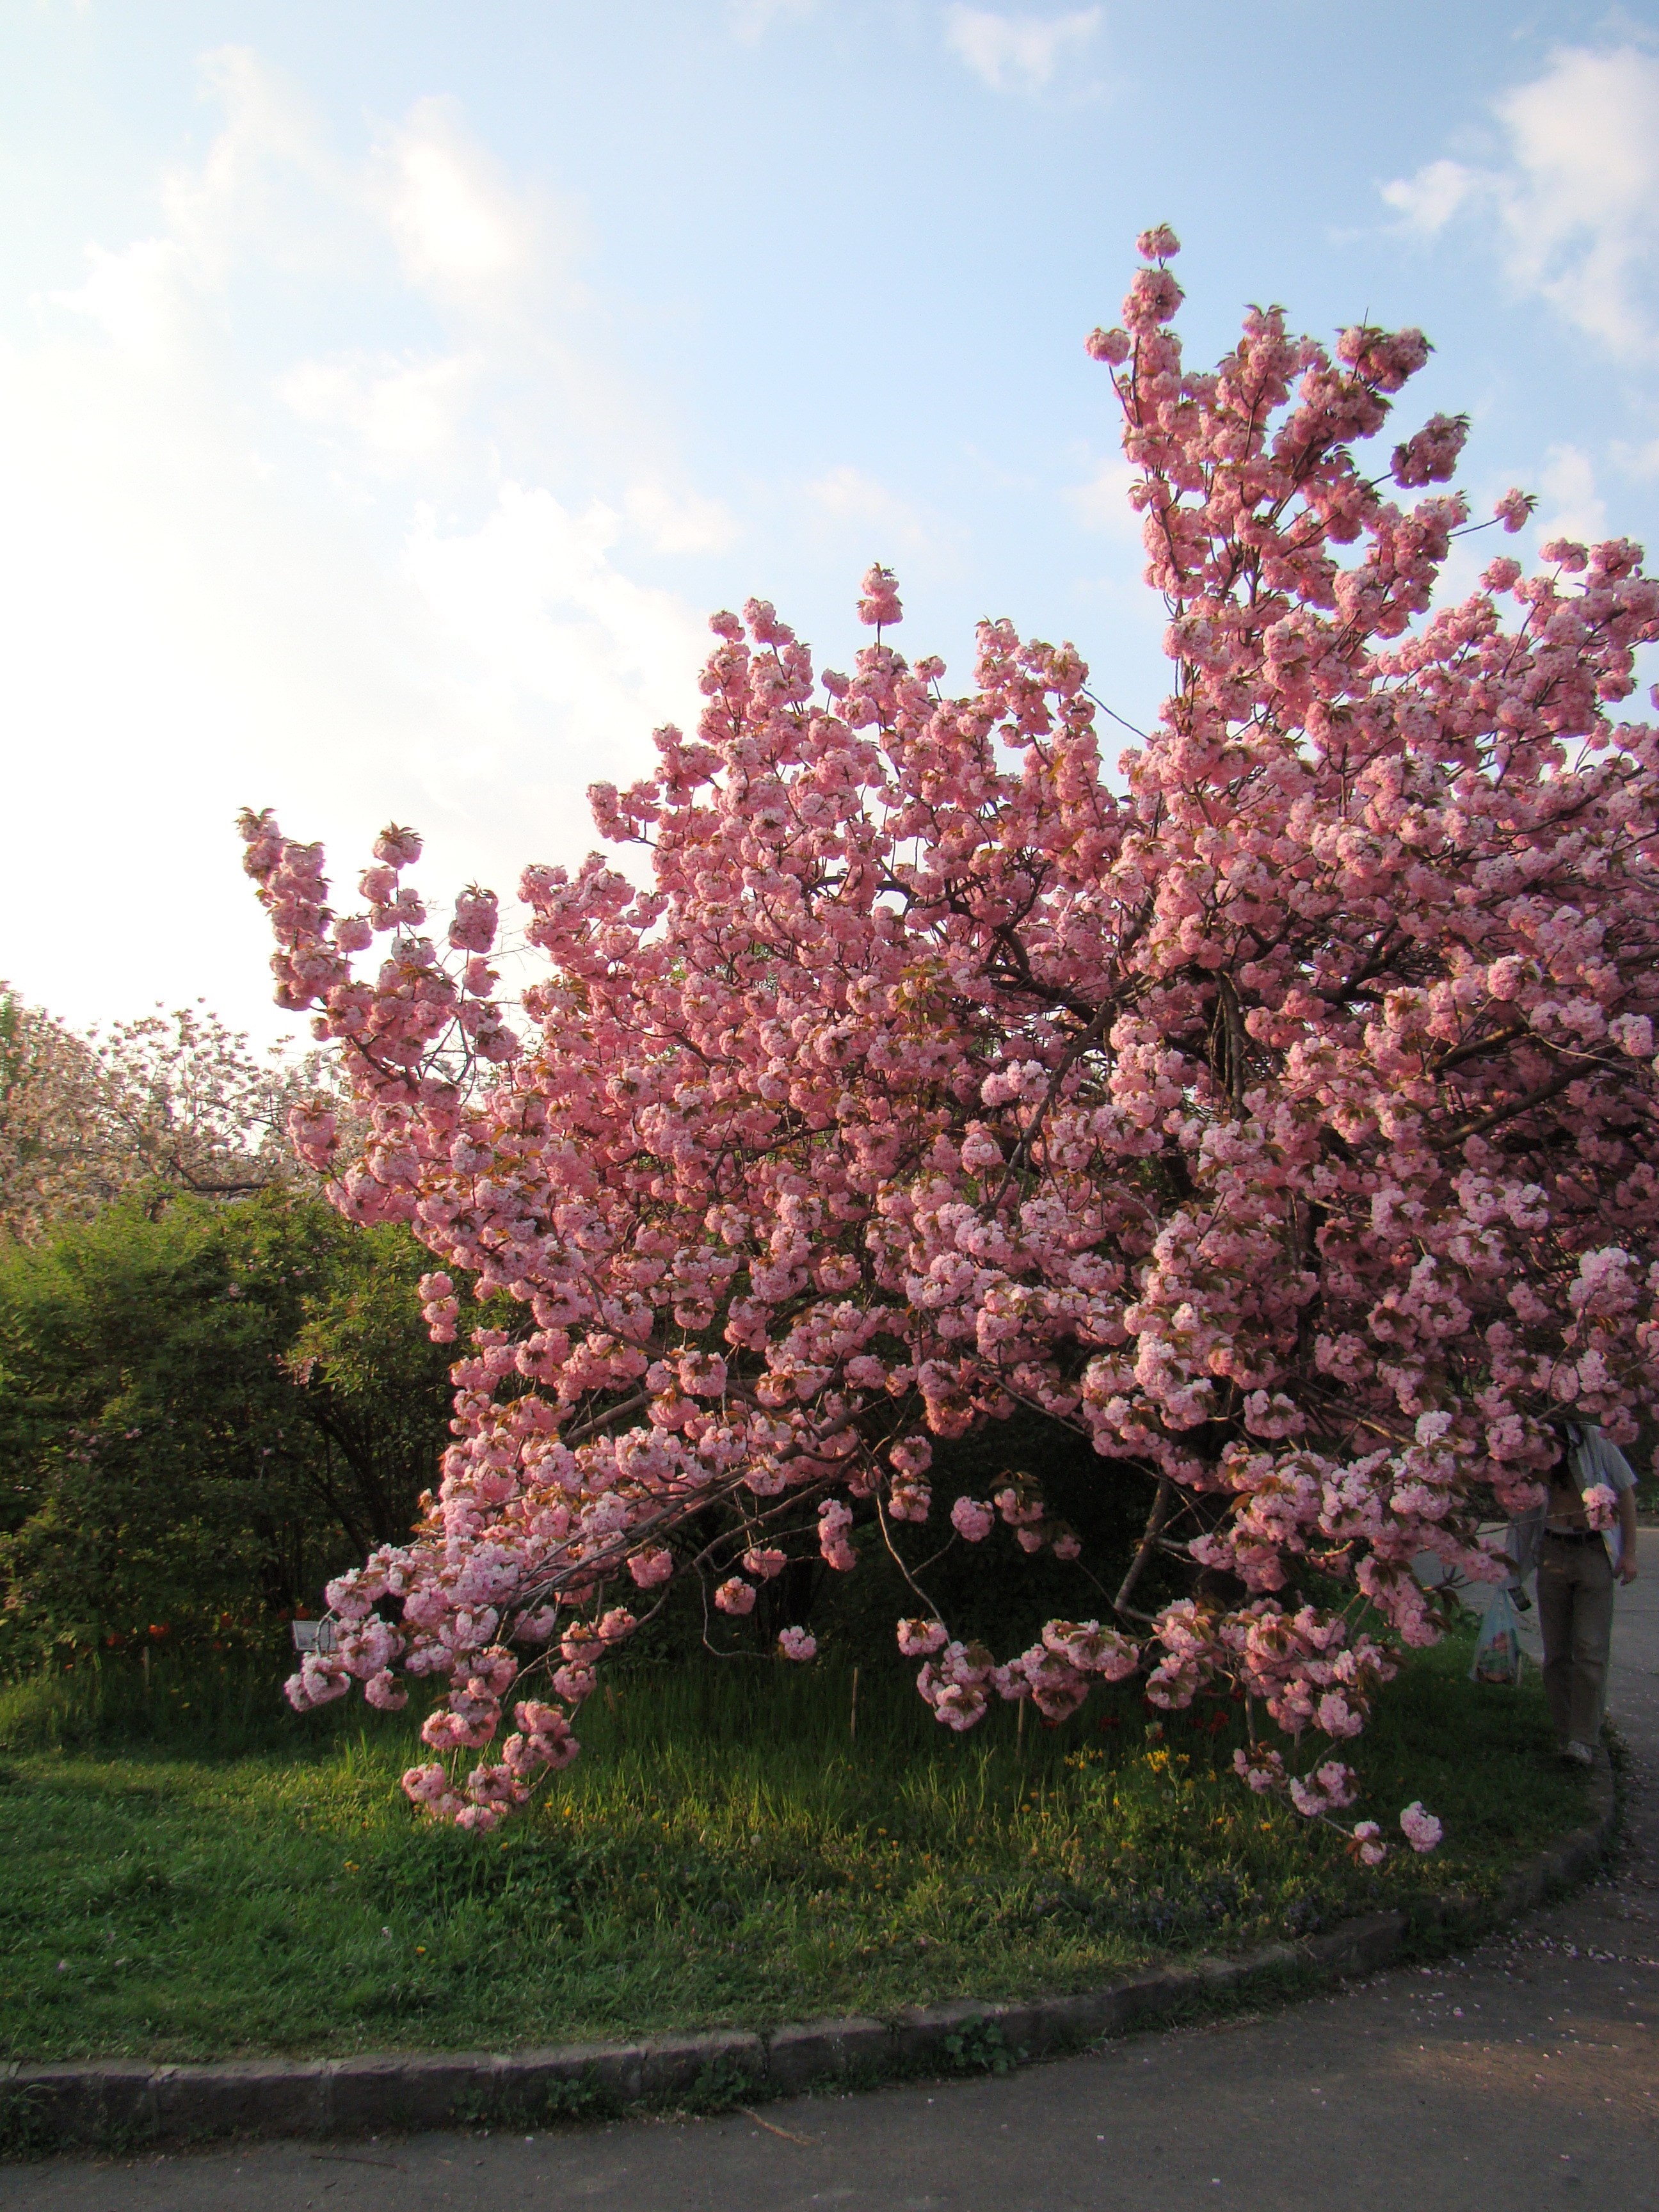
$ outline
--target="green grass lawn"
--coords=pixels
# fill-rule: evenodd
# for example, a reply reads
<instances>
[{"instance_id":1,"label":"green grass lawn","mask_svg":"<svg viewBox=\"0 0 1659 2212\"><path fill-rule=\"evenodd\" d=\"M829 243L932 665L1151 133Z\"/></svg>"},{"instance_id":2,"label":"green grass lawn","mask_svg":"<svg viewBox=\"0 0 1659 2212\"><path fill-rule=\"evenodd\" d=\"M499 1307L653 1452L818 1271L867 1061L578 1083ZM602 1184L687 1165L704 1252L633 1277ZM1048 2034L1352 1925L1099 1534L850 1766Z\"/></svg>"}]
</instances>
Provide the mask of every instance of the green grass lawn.
<instances>
[{"instance_id":1,"label":"green grass lawn","mask_svg":"<svg viewBox=\"0 0 1659 2212\"><path fill-rule=\"evenodd\" d=\"M1083 1988L1152 1957L1302 1932L1443 1886L1491 1893L1512 1862L1583 1816L1583 1778L1555 1765L1535 1676L1518 1692L1469 1685L1466 1638L1413 1660L1356 1749L1370 1813L1395 1838L1400 1805L1419 1796L1444 1820L1447 1843L1426 1862L1402 1849L1375 1875L1353 1864L1337 1838L1253 1797L1228 1774L1237 1710L1213 1705L1155 1727L1138 1698L1101 1691L1062 1729L1017 1728L1008 1708L961 1740L936 1727L903 1674L865 1680L853 1742L847 1675L768 1666L623 1677L613 1711L598 1700L580 1718L584 1753L534 1812L495 1838L474 1839L416 1821L395 1784L415 1751L413 1720L337 1707L302 1721L275 1712L267 1679L158 1668L147 1700L132 1678L42 1681L0 1689L0 2039L8 2058L131 2056L180 2060L386 2048L482 2048L891 2008L964 1995L989 1999Z\"/></svg>"}]
</instances>

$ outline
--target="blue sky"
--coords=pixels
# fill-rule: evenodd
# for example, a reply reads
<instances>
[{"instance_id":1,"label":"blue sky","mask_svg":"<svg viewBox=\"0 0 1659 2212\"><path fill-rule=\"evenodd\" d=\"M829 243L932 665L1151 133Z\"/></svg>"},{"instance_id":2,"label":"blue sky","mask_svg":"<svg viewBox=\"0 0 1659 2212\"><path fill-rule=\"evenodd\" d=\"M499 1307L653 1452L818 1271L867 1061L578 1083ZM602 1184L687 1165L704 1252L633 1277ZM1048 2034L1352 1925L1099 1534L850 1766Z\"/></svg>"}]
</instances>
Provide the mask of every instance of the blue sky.
<instances>
[{"instance_id":1,"label":"blue sky","mask_svg":"<svg viewBox=\"0 0 1659 2212\"><path fill-rule=\"evenodd\" d=\"M1540 492L1541 526L1654 538L1659 487L1659 8L1308 3L966 7L928 0L471 0L471 5L0 0L0 696L13 831L0 884L0 975L79 1024L198 997L266 1036L265 945L230 828L238 805L274 803L290 833L324 838L344 886L388 816L422 828L430 896L477 878L508 893L525 860L578 858L593 841L581 791L644 766L654 723L693 716L708 610L766 595L836 665L857 647L856 580L872 557L901 572L908 651L939 650L964 678L978 616L1078 642L1104 696L1139 721L1162 695L1161 611L1143 586L1105 375L1082 351L1089 328L1115 319L1139 228L1162 219L1181 232L1189 359L1214 357L1249 299L1284 301L1297 326L1325 335L1358 317L1424 326L1438 349L1410 404L1472 414L1465 482L1482 502L1517 482Z\"/></svg>"}]
</instances>

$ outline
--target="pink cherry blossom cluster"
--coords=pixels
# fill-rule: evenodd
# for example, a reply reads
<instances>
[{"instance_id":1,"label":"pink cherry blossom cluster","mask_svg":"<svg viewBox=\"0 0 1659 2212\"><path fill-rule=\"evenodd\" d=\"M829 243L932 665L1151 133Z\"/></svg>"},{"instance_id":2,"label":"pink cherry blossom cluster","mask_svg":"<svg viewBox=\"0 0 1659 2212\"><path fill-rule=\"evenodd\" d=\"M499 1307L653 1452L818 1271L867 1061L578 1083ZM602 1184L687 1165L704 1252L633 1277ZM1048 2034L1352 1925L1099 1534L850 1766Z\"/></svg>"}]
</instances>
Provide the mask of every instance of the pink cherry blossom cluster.
<instances>
[{"instance_id":1,"label":"pink cherry blossom cluster","mask_svg":"<svg viewBox=\"0 0 1659 2212\"><path fill-rule=\"evenodd\" d=\"M1425 1812L1420 1802L1415 1801L1402 1810L1400 1818L1400 1826L1413 1850L1420 1854L1426 1854L1435 1850L1443 1839L1442 1824L1437 1817Z\"/></svg>"},{"instance_id":2,"label":"pink cherry blossom cluster","mask_svg":"<svg viewBox=\"0 0 1659 2212\"><path fill-rule=\"evenodd\" d=\"M1609 1531L1615 1524L1617 1517L1617 1496L1610 1486L1598 1483L1589 1486L1582 1493L1589 1528L1597 1531Z\"/></svg>"},{"instance_id":3,"label":"pink cherry blossom cluster","mask_svg":"<svg viewBox=\"0 0 1659 2212\"><path fill-rule=\"evenodd\" d=\"M352 1219L407 1221L435 1257L422 1292L434 1338L461 1340L459 1280L514 1303L519 1325L466 1332L455 1367L455 1437L420 1530L330 1587L343 1637L295 1679L297 1704L433 1675L448 1686L410 1792L438 1815L490 1826L574 1741L532 1700L510 1756L454 1776L492 1741L509 1686L544 1671L570 1708L635 1623L616 1589L658 1608L682 1577L704 1583L712 1630L759 1613L782 1656L811 1658L806 1630L771 1626L786 1565L891 1553L921 1605L898 1632L940 1723L962 1731L1003 1698L1062 1717L1099 1680L1142 1673L1155 1705L1229 1684L1301 1749L1248 1754L1245 1778L1326 1820L1349 1801L1341 1762L1399 1646L1432 1642L1442 1620L1412 1567L1427 1552L1463 1579L1501 1579L1480 1524L1534 1500L1563 1408L1627 1442L1656 1392L1659 1126L1652 1056L1659 1000L1659 738L1626 713L1637 648L1659 636L1659 592L1629 543L1553 543L1539 575L1502 556L1460 603L1433 596L1468 506L1449 485L1466 426L1438 416L1376 467L1359 459L1428 351L1420 333L1356 326L1331 351L1260 309L1213 370L1183 365L1171 234L1156 231L1116 327L1088 342L1110 374L1174 675L1152 732L1108 767L1080 656L987 622L968 693L895 651L896 580L872 568L859 610L877 633L846 672L823 671L767 602L716 616L697 731L659 730L652 774L591 794L600 834L644 855L642 884L608 858L526 869L520 888L546 969L511 1009L492 965L496 902L465 892L441 954L405 874L419 840L388 829L349 915L332 913L319 851L248 815L246 859L276 931L278 996L337 1046L357 1103L359 1143L325 1100L295 1118L294 1139ZM1081 1561L1117 1623L1057 1621L1012 1659L953 1637L924 1583L934 1518L931 1442L985 1429L1023 1407L1084 1434L1109 1481L1145 1498L1146 1535L1128 1562ZM945 1540L1079 1559L1036 1481L1011 1467L988 1500L957 1498ZM1150 1559L1188 1563L1192 1591L1149 1613L1136 1605Z\"/></svg>"}]
</instances>

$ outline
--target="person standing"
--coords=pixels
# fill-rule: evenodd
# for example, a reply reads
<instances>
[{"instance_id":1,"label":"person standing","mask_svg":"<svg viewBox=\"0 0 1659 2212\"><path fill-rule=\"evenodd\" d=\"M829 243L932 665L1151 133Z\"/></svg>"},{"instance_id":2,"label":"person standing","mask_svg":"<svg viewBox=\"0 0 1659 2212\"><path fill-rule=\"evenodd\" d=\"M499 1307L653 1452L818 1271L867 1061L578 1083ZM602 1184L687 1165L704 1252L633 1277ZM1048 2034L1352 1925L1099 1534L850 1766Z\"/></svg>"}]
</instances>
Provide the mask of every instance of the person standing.
<instances>
[{"instance_id":1,"label":"person standing","mask_svg":"<svg viewBox=\"0 0 1659 2212\"><path fill-rule=\"evenodd\" d=\"M1545 1651L1544 1680L1560 1753L1577 1765L1591 1765L1602 1724L1616 1583L1633 1582L1638 1572L1634 1475L1622 1453L1592 1424L1562 1419L1549 1425L1557 1443L1556 1457L1542 1476L1548 1488L1546 1501L1522 1517L1518 1528L1517 1577L1535 1565L1540 1624Z\"/></svg>"}]
</instances>

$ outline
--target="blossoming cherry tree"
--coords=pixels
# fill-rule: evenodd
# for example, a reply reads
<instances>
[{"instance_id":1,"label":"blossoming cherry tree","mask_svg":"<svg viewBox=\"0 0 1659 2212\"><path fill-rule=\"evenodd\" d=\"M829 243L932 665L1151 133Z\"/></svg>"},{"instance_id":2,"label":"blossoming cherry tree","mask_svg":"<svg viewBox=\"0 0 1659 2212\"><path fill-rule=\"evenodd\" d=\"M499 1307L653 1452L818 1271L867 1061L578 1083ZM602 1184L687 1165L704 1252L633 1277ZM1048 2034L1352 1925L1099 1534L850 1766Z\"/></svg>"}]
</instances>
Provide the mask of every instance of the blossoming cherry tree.
<instances>
[{"instance_id":1,"label":"blossoming cherry tree","mask_svg":"<svg viewBox=\"0 0 1659 2212\"><path fill-rule=\"evenodd\" d=\"M437 1261L423 1287L434 1336L459 1336L460 1273L520 1314L515 1327L472 1329L454 1368L456 1438L421 1527L330 1587L343 1634L289 1686L301 1705L362 1686L377 1705L402 1704L411 1674L447 1685L405 1789L437 1816L488 1829L576 1749L570 1723L606 1658L690 1575L734 1621L799 1557L852 1572L863 1540L887 1546L915 1594L896 1634L939 1721L966 1730L1000 1698L1062 1719L1097 1681L1139 1677L1158 1706L1231 1684L1264 1718L1237 1760L1248 1782L1334 1820L1358 1789L1342 1757L1401 1646L1432 1642L1440 1623L1411 1563L1426 1551L1466 1579L1500 1577L1479 1526L1531 1500L1563 1407L1628 1441L1653 1394L1659 911L1655 731L1622 717L1638 647L1659 635L1659 593L1629 543L1546 544L1536 575L1499 556L1463 601L1433 599L1468 503L1449 488L1466 425L1438 416L1370 468L1359 459L1428 350L1419 332L1349 329L1332 353L1259 309L1213 371L1182 365L1170 234L1148 233L1120 327L1090 338L1121 406L1152 586L1166 603L1172 687L1150 734L1109 766L1079 654L983 624L971 691L895 650L896 580L872 568L859 610L872 635L846 674L823 669L767 603L716 616L697 731L659 730L652 775L591 795L599 831L642 863L527 867L520 888L546 969L514 1009L499 992L495 895L463 892L441 951L408 877L419 840L389 828L347 914L331 908L320 851L246 816L246 861L276 930L277 998L337 1044L370 1134L353 1151L325 1101L294 1116L294 1139L352 1218L410 1222ZM1024 1408L1087 1437L1106 1483L1144 1495L1146 1534L1127 1561L1076 1560L1097 1617L1051 1620L1031 1648L1000 1656L954 1633L915 1559L944 1541L1077 1557L1079 1540L1024 1473L933 1515L933 1449ZM1187 1564L1187 1593L1144 1610L1149 1561ZM1430 1849L1438 1824L1411 1806L1405 1838ZM1385 1848L1370 1820L1351 1830L1369 1863ZM804 1625L778 1639L796 1661L816 1649Z\"/></svg>"}]
</instances>

